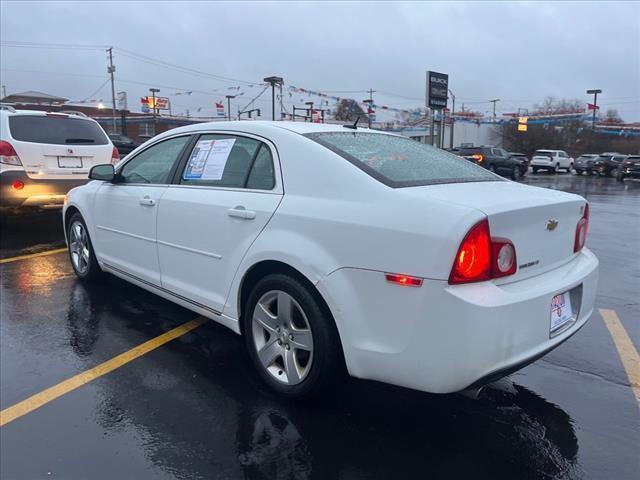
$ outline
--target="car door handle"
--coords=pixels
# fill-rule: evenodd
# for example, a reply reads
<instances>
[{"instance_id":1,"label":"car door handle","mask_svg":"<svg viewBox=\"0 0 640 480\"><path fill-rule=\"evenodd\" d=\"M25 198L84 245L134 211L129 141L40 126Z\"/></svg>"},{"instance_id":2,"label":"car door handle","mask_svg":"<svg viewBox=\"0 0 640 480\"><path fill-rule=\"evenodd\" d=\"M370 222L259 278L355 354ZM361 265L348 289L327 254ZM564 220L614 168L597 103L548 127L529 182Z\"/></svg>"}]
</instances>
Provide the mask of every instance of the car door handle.
<instances>
[{"instance_id":1,"label":"car door handle","mask_svg":"<svg viewBox=\"0 0 640 480\"><path fill-rule=\"evenodd\" d=\"M146 195L138 200L141 205L148 206L154 206L156 203L156 201L148 196L149 195Z\"/></svg>"},{"instance_id":2,"label":"car door handle","mask_svg":"<svg viewBox=\"0 0 640 480\"><path fill-rule=\"evenodd\" d=\"M245 206L237 206L227 210L229 216L237 218L245 219L250 220L255 219L256 215L255 211L246 210Z\"/></svg>"}]
</instances>

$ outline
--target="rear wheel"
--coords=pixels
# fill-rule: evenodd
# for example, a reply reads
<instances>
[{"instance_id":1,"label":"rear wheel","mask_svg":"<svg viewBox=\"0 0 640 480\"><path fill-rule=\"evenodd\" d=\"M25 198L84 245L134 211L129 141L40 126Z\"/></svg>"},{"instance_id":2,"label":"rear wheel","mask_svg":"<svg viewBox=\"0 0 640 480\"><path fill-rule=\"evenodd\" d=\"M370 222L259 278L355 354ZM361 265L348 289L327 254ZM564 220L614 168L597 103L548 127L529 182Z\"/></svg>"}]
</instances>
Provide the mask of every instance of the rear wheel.
<instances>
[{"instance_id":1,"label":"rear wheel","mask_svg":"<svg viewBox=\"0 0 640 480\"><path fill-rule=\"evenodd\" d=\"M576 175L580 175L584 172L580 169L576 169L575 171Z\"/></svg>"},{"instance_id":2,"label":"rear wheel","mask_svg":"<svg viewBox=\"0 0 640 480\"><path fill-rule=\"evenodd\" d=\"M340 358L341 352L338 334L330 314L309 288L296 279L284 274L272 274L261 279L252 290L246 302L242 321L246 347L253 364L262 380L274 390L283 395L292 398L306 398L314 395L328 386L340 370Z\"/></svg>"},{"instance_id":3,"label":"rear wheel","mask_svg":"<svg viewBox=\"0 0 640 480\"><path fill-rule=\"evenodd\" d=\"M103 273L97 261L92 245L86 225L80 213L75 213L69 220L67 235L69 255L73 269L78 278L85 281L95 280L101 277Z\"/></svg>"},{"instance_id":4,"label":"rear wheel","mask_svg":"<svg viewBox=\"0 0 640 480\"><path fill-rule=\"evenodd\" d=\"M536 167L532 167L532 172L533 174L537 174L538 172L538 168Z\"/></svg>"},{"instance_id":5,"label":"rear wheel","mask_svg":"<svg viewBox=\"0 0 640 480\"><path fill-rule=\"evenodd\" d=\"M520 169L518 166L513 166L511 170L510 178L515 181L519 180L521 178Z\"/></svg>"},{"instance_id":6,"label":"rear wheel","mask_svg":"<svg viewBox=\"0 0 640 480\"><path fill-rule=\"evenodd\" d=\"M618 182L622 182L624 180L624 176L620 168L618 168L616 172L616 179Z\"/></svg>"}]
</instances>

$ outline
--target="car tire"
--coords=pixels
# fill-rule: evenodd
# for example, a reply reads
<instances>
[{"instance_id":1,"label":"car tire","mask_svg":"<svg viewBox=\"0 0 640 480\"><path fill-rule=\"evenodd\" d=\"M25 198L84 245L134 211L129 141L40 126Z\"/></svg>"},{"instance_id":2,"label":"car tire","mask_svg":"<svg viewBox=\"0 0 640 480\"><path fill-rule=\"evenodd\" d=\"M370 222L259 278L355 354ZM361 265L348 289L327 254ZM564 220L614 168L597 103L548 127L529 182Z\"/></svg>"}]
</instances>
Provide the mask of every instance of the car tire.
<instances>
[{"instance_id":1,"label":"car tire","mask_svg":"<svg viewBox=\"0 0 640 480\"><path fill-rule=\"evenodd\" d=\"M571 173L571 172L574 168L574 164L572 163L570 163L570 165L567 169L567 173Z\"/></svg>"},{"instance_id":2,"label":"car tire","mask_svg":"<svg viewBox=\"0 0 640 480\"><path fill-rule=\"evenodd\" d=\"M315 396L341 377L342 355L340 340L333 318L317 292L294 277L283 274L270 274L259 280L249 294L245 303L242 318L243 333L248 354L261 379L272 389L283 396L294 399L303 399ZM279 309L287 306L286 312Z\"/></svg>"},{"instance_id":3,"label":"car tire","mask_svg":"<svg viewBox=\"0 0 640 480\"><path fill-rule=\"evenodd\" d=\"M532 172L533 174L537 174L538 172L538 168L534 167L532 167Z\"/></svg>"},{"instance_id":4,"label":"car tire","mask_svg":"<svg viewBox=\"0 0 640 480\"><path fill-rule=\"evenodd\" d=\"M80 213L75 213L69 220L67 228L67 239L69 256L72 267L77 277L83 281L94 281L100 279L104 274L97 261L90 237L85 223Z\"/></svg>"},{"instance_id":5,"label":"car tire","mask_svg":"<svg viewBox=\"0 0 640 480\"><path fill-rule=\"evenodd\" d=\"M520 174L520 170L518 166L513 166L511 170L510 177L511 179L515 181L519 180L521 176Z\"/></svg>"},{"instance_id":6,"label":"car tire","mask_svg":"<svg viewBox=\"0 0 640 480\"><path fill-rule=\"evenodd\" d=\"M582 174L582 170L578 169L576 169L575 172L575 174L579 176L580 175Z\"/></svg>"},{"instance_id":7,"label":"car tire","mask_svg":"<svg viewBox=\"0 0 640 480\"><path fill-rule=\"evenodd\" d=\"M558 162L553 168L553 172L554 174L558 174L560 169L559 166Z\"/></svg>"},{"instance_id":8,"label":"car tire","mask_svg":"<svg viewBox=\"0 0 640 480\"><path fill-rule=\"evenodd\" d=\"M624 176L621 172L619 168L616 172L616 180L619 182L623 182L624 178Z\"/></svg>"}]
</instances>

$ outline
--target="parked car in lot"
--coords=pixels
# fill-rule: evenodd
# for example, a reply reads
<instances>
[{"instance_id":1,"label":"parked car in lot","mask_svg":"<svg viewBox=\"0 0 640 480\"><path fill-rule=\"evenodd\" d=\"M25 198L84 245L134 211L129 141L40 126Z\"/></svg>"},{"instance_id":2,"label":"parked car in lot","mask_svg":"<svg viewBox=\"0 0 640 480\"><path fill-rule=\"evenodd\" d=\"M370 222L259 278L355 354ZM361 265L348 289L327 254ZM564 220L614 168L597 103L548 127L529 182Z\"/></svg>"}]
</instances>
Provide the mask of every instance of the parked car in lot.
<instances>
[{"instance_id":1,"label":"parked car in lot","mask_svg":"<svg viewBox=\"0 0 640 480\"><path fill-rule=\"evenodd\" d=\"M561 168L568 172L573 168L574 160L565 151L559 150L536 150L530 163L533 173L536 173L540 170L552 171L558 173Z\"/></svg>"},{"instance_id":2,"label":"parked car in lot","mask_svg":"<svg viewBox=\"0 0 640 480\"><path fill-rule=\"evenodd\" d=\"M0 110L0 207L3 212L16 212L37 208L62 208L64 196L72 188L87 182L89 170L92 166L118 160L119 153L97 122L81 114L7 109Z\"/></svg>"},{"instance_id":3,"label":"parked car in lot","mask_svg":"<svg viewBox=\"0 0 640 480\"><path fill-rule=\"evenodd\" d=\"M516 152L509 152L509 156L513 159L515 159L524 164L528 167L530 161L528 157L525 154Z\"/></svg>"},{"instance_id":4,"label":"parked car in lot","mask_svg":"<svg viewBox=\"0 0 640 480\"><path fill-rule=\"evenodd\" d=\"M626 155L614 152L607 152L600 154L594 163L594 169L599 175L606 176L610 176L615 175L617 170L621 165L623 161L627 157Z\"/></svg>"},{"instance_id":5,"label":"parked car in lot","mask_svg":"<svg viewBox=\"0 0 640 480\"><path fill-rule=\"evenodd\" d=\"M574 169L577 175L580 175L584 172L589 175L593 174L595 170L594 169L595 160L597 159L598 155L596 154L583 154L576 159L574 163Z\"/></svg>"},{"instance_id":6,"label":"parked car in lot","mask_svg":"<svg viewBox=\"0 0 640 480\"><path fill-rule=\"evenodd\" d=\"M485 146L479 147L464 147L460 148L457 154L478 165L500 175L508 177L514 180L520 179L527 172L527 165L523 163L521 159L514 158L505 150L500 148Z\"/></svg>"},{"instance_id":7,"label":"parked car in lot","mask_svg":"<svg viewBox=\"0 0 640 480\"><path fill-rule=\"evenodd\" d=\"M71 264L80 280L93 280L106 271L225 325L243 337L250 357L260 377L273 389L288 397L308 397L336 380L343 365L351 375L431 392L453 392L487 383L523 367L563 343L584 325L593 311L599 260L584 246L589 224L589 205L578 195L513 183L448 152L394 134L325 124L254 121L205 123L173 129L152 139L120 163L94 166L89 176L95 181L69 191L63 217Z\"/></svg>"},{"instance_id":8,"label":"parked car in lot","mask_svg":"<svg viewBox=\"0 0 640 480\"><path fill-rule=\"evenodd\" d=\"M622 181L626 178L640 178L640 155L629 155L623 160L621 164L616 171L616 178L618 181Z\"/></svg>"},{"instance_id":9,"label":"parked car in lot","mask_svg":"<svg viewBox=\"0 0 640 480\"><path fill-rule=\"evenodd\" d=\"M118 149L120 155L124 156L128 154L140 145L135 142L130 138L124 135L118 134L109 134L109 137L114 146Z\"/></svg>"}]
</instances>

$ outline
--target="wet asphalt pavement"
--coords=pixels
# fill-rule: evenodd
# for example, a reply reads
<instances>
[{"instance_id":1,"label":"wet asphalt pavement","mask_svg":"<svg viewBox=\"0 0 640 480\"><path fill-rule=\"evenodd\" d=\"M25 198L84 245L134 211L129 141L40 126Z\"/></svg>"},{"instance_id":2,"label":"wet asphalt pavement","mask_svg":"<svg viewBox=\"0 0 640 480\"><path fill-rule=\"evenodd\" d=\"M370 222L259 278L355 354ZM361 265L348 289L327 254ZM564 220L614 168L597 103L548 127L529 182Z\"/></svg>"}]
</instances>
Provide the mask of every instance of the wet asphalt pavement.
<instances>
[{"instance_id":1,"label":"wet asphalt pavement","mask_svg":"<svg viewBox=\"0 0 640 480\"><path fill-rule=\"evenodd\" d=\"M299 404L283 401L263 387L252 370L238 336L211 322L5 425L0 428L0 476L4 479L62 478L67 479L309 479L467 478L516 479L563 478L636 479L640 477L640 411L613 340L597 310L587 325L569 341L539 361L486 389L478 400L458 395L431 395L351 378L342 388L312 402ZM114 277L99 285L83 285L76 280L64 253L0 264L1 291L0 332L0 409L6 408L198 316ZM614 179L560 175L527 176L527 183L581 194L591 202L591 221L588 245L601 261L599 293L595 307L615 310L635 346L640 351L640 182L617 183ZM0 258L59 248L62 236L58 212L4 221L0 237Z\"/></svg>"}]
</instances>

